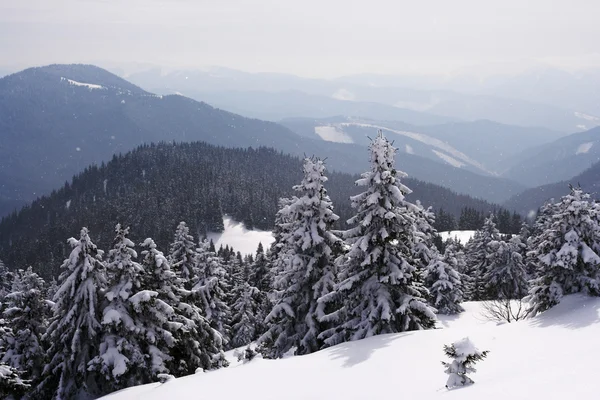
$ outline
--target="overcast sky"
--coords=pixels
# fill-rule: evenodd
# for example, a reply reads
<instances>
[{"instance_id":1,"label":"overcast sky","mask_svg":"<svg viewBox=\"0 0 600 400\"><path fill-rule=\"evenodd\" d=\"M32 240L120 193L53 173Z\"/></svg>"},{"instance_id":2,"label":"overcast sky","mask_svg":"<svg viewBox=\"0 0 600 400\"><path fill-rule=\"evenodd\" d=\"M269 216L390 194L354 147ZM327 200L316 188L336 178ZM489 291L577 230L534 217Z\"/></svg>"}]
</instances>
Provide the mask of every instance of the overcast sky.
<instances>
[{"instance_id":1,"label":"overcast sky","mask_svg":"<svg viewBox=\"0 0 600 400\"><path fill-rule=\"evenodd\" d=\"M89 62L113 64L137 62L179 67L217 65L250 71L288 72L305 76L326 77L365 72L392 73L414 72L443 73L467 66L480 65L496 69L539 62L569 67L600 66L600 0L594 0L389 0L121 0L0 0L0 65L22 67L52 63Z\"/></svg>"}]
</instances>

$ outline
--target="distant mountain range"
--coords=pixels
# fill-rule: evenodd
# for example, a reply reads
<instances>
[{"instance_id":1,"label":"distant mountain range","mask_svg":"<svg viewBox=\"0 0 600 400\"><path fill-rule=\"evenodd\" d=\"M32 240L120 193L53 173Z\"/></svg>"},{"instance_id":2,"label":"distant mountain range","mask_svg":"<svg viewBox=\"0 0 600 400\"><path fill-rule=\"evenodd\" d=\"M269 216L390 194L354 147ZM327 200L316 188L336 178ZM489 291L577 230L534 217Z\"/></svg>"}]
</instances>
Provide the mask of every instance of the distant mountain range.
<instances>
[{"instance_id":1,"label":"distant mountain range","mask_svg":"<svg viewBox=\"0 0 600 400\"><path fill-rule=\"evenodd\" d=\"M301 136L278 124L243 117L179 95L159 96L146 91L102 69L87 65L53 65L48 67L32 68L0 79L0 171L0 215L4 215L17 205L27 202L60 186L72 176L91 164L106 162L115 154L126 152L143 143L166 141L186 142L199 140L225 147L268 146L293 155L313 154L327 157L331 169L355 173L362 172L368 165L368 158L364 146L329 142ZM399 167L413 177L494 202L501 202L524 188L513 182L456 168L412 154L401 154L398 161Z\"/></svg>"},{"instance_id":2,"label":"distant mountain range","mask_svg":"<svg viewBox=\"0 0 600 400\"><path fill-rule=\"evenodd\" d=\"M599 161L580 174L571 178L559 182L528 189L512 197L503 204L508 209L515 210L525 216L531 213L535 213L541 205L552 199L558 200L562 196L568 194L570 190L569 185L580 186L586 191L590 193L595 199L600 200L600 163Z\"/></svg>"},{"instance_id":3,"label":"distant mountain range","mask_svg":"<svg viewBox=\"0 0 600 400\"><path fill-rule=\"evenodd\" d=\"M527 128L502 124L490 121L456 122L438 125L418 126L396 121L375 121L363 118L332 117L321 119L297 118L283 119L280 123L301 135L311 138L320 138L327 141L354 143L365 145L369 142L368 137L374 129L383 129L390 134L401 151L423 157L484 175L500 175L514 165L515 161L514 157L525 148L535 147L543 143L547 143L564 136L557 132L542 128Z\"/></svg>"},{"instance_id":4,"label":"distant mountain range","mask_svg":"<svg viewBox=\"0 0 600 400\"><path fill-rule=\"evenodd\" d=\"M165 73L159 67L127 76L132 82L158 93L180 92L197 99L210 97L218 101L221 107L234 109L264 118L274 118L279 115L298 116L294 110L300 108L313 112L302 117L318 118L340 114L337 110L339 104L326 102L331 98L346 101L377 104L422 112L431 115L465 121L490 120L510 125L543 127L565 133L587 130L600 125L600 106L594 112L586 111L594 107L582 109L557 106L551 102L533 101L528 97L512 96L505 91L498 95L494 91L483 88L478 92L463 93L450 90L432 89L419 89L410 86L406 79L379 78L375 76L347 77L332 80L300 78L292 75L263 73L254 74L223 68L211 68L203 70L178 70ZM274 114L259 110L252 104L257 98L259 104L277 103ZM343 114L349 116L380 119L384 109L375 111L375 106L371 106L373 114ZM322 104L324 108L312 108L311 102ZM254 92L251 97L240 95L239 92ZM299 97L297 90L311 96Z\"/></svg>"},{"instance_id":5,"label":"distant mountain range","mask_svg":"<svg viewBox=\"0 0 600 400\"><path fill-rule=\"evenodd\" d=\"M536 186L566 180L575 176L600 161L600 126L585 132L577 133L559 139L550 143L523 150L508 161L515 165L502 175L527 186Z\"/></svg>"}]
</instances>

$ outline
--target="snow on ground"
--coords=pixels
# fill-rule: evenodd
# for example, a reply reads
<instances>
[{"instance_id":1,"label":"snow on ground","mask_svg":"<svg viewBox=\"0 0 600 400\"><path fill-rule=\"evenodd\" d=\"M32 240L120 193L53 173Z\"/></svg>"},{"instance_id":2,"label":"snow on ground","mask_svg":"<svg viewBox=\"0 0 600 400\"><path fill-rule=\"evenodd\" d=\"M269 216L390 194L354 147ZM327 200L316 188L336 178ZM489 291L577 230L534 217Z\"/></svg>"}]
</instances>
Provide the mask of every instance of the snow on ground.
<instances>
[{"instance_id":1,"label":"snow on ground","mask_svg":"<svg viewBox=\"0 0 600 400\"><path fill-rule=\"evenodd\" d=\"M589 399L598 398L597 385L597 361L600 355L600 299L577 295L564 297L561 304L535 318L508 324L487 323L481 315L481 305L477 303L465 303L466 312L457 316L441 318L440 329L377 336L363 340L339 345L310 355L274 360L256 359L246 364L234 362L227 368L176 379L163 384L157 383L124 390L108 396L110 400L200 399L252 399L326 400L339 399L350 400L379 399L462 400ZM448 391L444 386L447 378L440 361L447 361L443 352L443 345L451 343L468 336L477 348L490 351L488 357L476 365L477 372L470 375L476 384Z\"/></svg>"},{"instance_id":2,"label":"snow on ground","mask_svg":"<svg viewBox=\"0 0 600 400\"><path fill-rule=\"evenodd\" d=\"M223 216L224 231L221 233L209 233L207 238L212 239L217 249L222 245L228 245L243 254L254 254L260 242L266 250L274 240L274 239L270 231L250 230L246 229L243 223L239 223L227 216Z\"/></svg>"},{"instance_id":3,"label":"snow on ground","mask_svg":"<svg viewBox=\"0 0 600 400\"><path fill-rule=\"evenodd\" d=\"M434 149L432 149L432 153L433 152L441 159L451 165L457 168L463 167L465 164L459 161L444 153Z\"/></svg>"},{"instance_id":4,"label":"snow on ground","mask_svg":"<svg viewBox=\"0 0 600 400\"><path fill-rule=\"evenodd\" d=\"M438 232L441 237L443 241L445 241L451 238L458 238L458 239L463 245L467 243L475 233L477 231L471 230L466 230L460 231L456 230L458 231L452 231Z\"/></svg>"},{"instance_id":5,"label":"snow on ground","mask_svg":"<svg viewBox=\"0 0 600 400\"><path fill-rule=\"evenodd\" d=\"M574 115L578 118L599 123L600 123L600 118L594 116L579 112L574 112Z\"/></svg>"},{"instance_id":6,"label":"snow on ground","mask_svg":"<svg viewBox=\"0 0 600 400\"><path fill-rule=\"evenodd\" d=\"M576 155L588 153L589 151L592 147L594 143L595 142L587 142L582 144L577 148Z\"/></svg>"},{"instance_id":7,"label":"snow on ground","mask_svg":"<svg viewBox=\"0 0 600 400\"><path fill-rule=\"evenodd\" d=\"M406 153L411 154L415 154L414 151L414 150L408 143L407 145L406 143L405 148Z\"/></svg>"},{"instance_id":8,"label":"snow on ground","mask_svg":"<svg viewBox=\"0 0 600 400\"><path fill-rule=\"evenodd\" d=\"M353 139L348 135L340 129L334 126L318 126L314 128L315 132L322 140L331 142L344 143L353 143Z\"/></svg>"},{"instance_id":9,"label":"snow on ground","mask_svg":"<svg viewBox=\"0 0 600 400\"><path fill-rule=\"evenodd\" d=\"M61 81L65 81L65 80L71 85L80 86L84 86L89 88L90 89L105 89L105 87L96 84L84 83L79 82L69 79L62 77L61 76Z\"/></svg>"},{"instance_id":10,"label":"snow on ground","mask_svg":"<svg viewBox=\"0 0 600 400\"><path fill-rule=\"evenodd\" d=\"M442 140L420 133L396 130L382 126L366 123L348 122L339 124L341 126L351 126L351 125L375 129L379 129L401 135L431 146L448 154L453 158L460 161L473 166L485 172L493 175L494 173L486 169L484 165L463 153Z\"/></svg>"}]
</instances>

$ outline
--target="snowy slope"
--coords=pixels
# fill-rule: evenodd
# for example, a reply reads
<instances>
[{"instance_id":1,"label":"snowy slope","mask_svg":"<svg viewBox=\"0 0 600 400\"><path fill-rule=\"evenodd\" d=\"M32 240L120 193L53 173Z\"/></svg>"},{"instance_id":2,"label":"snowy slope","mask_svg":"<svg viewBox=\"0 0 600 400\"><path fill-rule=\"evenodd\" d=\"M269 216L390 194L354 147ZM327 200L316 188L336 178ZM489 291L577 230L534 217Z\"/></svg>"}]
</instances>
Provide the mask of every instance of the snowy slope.
<instances>
[{"instance_id":1,"label":"snowy slope","mask_svg":"<svg viewBox=\"0 0 600 400\"><path fill-rule=\"evenodd\" d=\"M441 329L379 336L356 342L342 344L310 355L276 360L257 359L247 364L234 364L228 368L177 379L163 384L152 384L125 390L106 397L111 400L154 400L171 398L234 399L374 399L378 398L488 400L598 398L596 365L600 352L600 300L578 295L565 297L559 306L531 320L501 325L485 321L480 314L480 303L465 303L466 312L457 317L444 317L440 323ZM467 335L480 350L490 350L489 357L477 365L478 372L470 376L475 380L475 385L449 391L444 387L447 377L440 362L445 359L441 347Z\"/></svg>"},{"instance_id":2,"label":"snowy slope","mask_svg":"<svg viewBox=\"0 0 600 400\"><path fill-rule=\"evenodd\" d=\"M239 223L227 216L223 217L224 231L221 233L209 233L207 238L212 239L217 249L222 245L223 246L229 245L233 249L242 253L242 255L255 253L260 242L266 250L274 240L274 239L270 231L250 230L246 229L243 223Z\"/></svg>"}]
</instances>

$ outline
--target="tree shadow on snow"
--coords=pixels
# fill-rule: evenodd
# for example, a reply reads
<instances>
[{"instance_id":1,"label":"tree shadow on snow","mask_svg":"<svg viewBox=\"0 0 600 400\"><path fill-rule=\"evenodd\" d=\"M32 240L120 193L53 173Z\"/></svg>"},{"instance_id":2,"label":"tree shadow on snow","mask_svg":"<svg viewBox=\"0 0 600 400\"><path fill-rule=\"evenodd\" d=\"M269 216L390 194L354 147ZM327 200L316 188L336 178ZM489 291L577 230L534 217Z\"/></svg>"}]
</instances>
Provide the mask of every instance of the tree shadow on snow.
<instances>
[{"instance_id":1,"label":"tree shadow on snow","mask_svg":"<svg viewBox=\"0 0 600 400\"><path fill-rule=\"evenodd\" d=\"M548 327L557 326L572 329L578 329L587 327L600 322L600 306L599 302L589 301L594 298L582 296L570 298L567 304L560 304L538 315L531 320L531 326L536 327Z\"/></svg>"},{"instance_id":2,"label":"tree shadow on snow","mask_svg":"<svg viewBox=\"0 0 600 400\"><path fill-rule=\"evenodd\" d=\"M331 358L335 360L340 359L344 359L342 366L346 368L349 368L368 360L375 352L386 347L388 347L391 342L414 333L415 332L406 332L401 334L390 334L380 335L365 339L344 343L333 348L331 352Z\"/></svg>"},{"instance_id":3,"label":"tree shadow on snow","mask_svg":"<svg viewBox=\"0 0 600 400\"><path fill-rule=\"evenodd\" d=\"M437 314L438 319L436 325L436 329L443 328L449 328L452 324L453 322L457 320L461 317L460 313L456 313L458 314Z\"/></svg>"}]
</instances>

